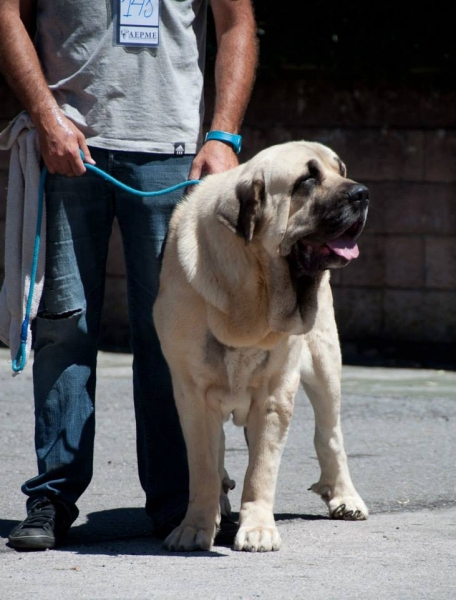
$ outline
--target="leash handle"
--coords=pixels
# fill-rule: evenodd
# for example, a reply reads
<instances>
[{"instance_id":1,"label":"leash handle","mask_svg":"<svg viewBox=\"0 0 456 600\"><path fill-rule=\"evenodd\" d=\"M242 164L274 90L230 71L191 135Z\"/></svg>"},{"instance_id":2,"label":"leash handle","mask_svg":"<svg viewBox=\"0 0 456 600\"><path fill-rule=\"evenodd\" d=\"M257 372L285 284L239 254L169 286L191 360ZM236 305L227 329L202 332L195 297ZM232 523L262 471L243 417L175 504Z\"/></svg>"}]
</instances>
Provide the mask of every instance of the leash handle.
<instances>
[{"instance_id":1,"label":"leash handle","mask_svg":"<svg viewBox=\"0 0 456 600\"><path fill-rule=\"evenodd\" d=\"M44 199L44 187L48 171L44 165L41 172L39 187L37 219L29 289L27 301L25 317L22 324L20 338L20 345L16 357L12 362L13 375L17 375L25 368L27 361L27 338L37 270L41 239L41 233ZM163 195L191 185L199 184L203 180L188 180L162 190L146 192L132 188L116 179L101 169L84 161L84 155L80 149L80 155L85 167L89 170L95 173L105 180L134 195L145 197L151 197Z\"/></svg>"}]
</instances>

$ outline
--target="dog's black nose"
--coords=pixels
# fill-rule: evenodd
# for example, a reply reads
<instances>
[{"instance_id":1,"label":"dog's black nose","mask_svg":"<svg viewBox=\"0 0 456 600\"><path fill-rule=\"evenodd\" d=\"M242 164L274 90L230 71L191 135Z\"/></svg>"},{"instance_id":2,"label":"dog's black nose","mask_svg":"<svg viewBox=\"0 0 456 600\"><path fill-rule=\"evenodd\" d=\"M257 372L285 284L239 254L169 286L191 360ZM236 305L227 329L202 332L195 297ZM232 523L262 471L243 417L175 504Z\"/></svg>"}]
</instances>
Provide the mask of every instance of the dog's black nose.
<instances>
[{"instance_id":1,"label":"dog's black nose","mask_svg":"<svg viewBox=\"0 0 456 600\"><path fill-rule=\"evenodd\" d=\"M364 204L368 203L369 197L369 191L367 187L362 184L355 184L349 191L348 195L351 202L358 202Z\"/></svg>"}]
</instances>

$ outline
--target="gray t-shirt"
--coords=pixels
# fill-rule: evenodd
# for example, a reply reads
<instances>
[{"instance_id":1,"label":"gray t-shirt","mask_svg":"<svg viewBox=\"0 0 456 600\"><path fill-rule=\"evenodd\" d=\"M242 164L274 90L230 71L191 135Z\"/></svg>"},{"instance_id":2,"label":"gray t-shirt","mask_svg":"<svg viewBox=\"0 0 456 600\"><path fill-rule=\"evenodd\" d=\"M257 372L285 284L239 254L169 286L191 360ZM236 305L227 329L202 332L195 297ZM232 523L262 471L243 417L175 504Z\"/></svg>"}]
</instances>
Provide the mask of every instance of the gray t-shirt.
<instances>
[{"instance_id":1,"label":"gray t-shirt","mask_svg":"<svg viewBox=\"0 0 456 600\"><path fill-rule=\"evenodd\" d=\"M183 143L187 155L196 153L202 141L203 93L203 79L206 39L207 0L159 0L159 47L125 47L118 44L117 20L118 10L144 12L153 5L147 0L42 0L37 0L37 17L38 27L35 42L48 84L64 113L82 130L90 145L107 149L175 154L181 152Z\"/></svg>"}]
</instances>

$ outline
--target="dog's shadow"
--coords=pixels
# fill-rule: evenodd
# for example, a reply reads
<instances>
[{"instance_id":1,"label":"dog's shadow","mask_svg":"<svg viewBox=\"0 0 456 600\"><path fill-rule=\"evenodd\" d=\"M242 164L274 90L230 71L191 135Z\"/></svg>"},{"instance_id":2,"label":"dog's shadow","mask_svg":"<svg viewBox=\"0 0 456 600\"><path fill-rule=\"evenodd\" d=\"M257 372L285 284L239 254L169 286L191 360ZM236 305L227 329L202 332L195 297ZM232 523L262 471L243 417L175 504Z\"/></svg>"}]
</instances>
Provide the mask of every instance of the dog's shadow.
<instances>
[{"instance_id":1,"label":"dog's shadow","mask_svg":"<svg viewBox=\"0 0 456 600\"><path fill-rule=\"evenodd\" d=\"M106 510L89 513L86 522L72 527L64 546L60 547L58 551L65 551L80 554L107 555L113 556L122 555L165 555L172 554L163 548L163 541L154 537L151 521L142 508L131 507ZM286 513L278 513L274 516L278 524L282 521L306 521L324 519L329 518L317 515ZM216 558L226 556L223 552L223 548L227 549L231 546L217 546L211 551L171 553L177 557L200 556ZM0 518L0 537L7 538L10 531L19 522ZM234 512L233 519L238 520L239 514Z\"/></svg>"},{"instance_id":2,"label":"dog's shadow","mask_svg":"<svg viewBox=\"0 0 456 600\"><path fill-rule=\"evenodd\" d=\"M281 521L305 521L326 520L330 520L329 516L310 514L285 513L284 513L274 513L275 522L279 523Z\"/></svg>"}]
</instances>

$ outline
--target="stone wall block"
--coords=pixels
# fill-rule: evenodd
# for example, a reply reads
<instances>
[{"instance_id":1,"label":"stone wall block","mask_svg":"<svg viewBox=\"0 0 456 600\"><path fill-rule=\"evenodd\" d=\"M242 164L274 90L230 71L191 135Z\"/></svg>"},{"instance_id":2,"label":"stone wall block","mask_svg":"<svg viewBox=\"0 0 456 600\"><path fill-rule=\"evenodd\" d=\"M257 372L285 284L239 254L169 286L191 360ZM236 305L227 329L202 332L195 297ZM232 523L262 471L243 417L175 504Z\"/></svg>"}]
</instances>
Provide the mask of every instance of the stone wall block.
<instances>
[{"instance_id":1,"label":"stone wall block","mask_svg":"<svg viewBox=\"0 0 456 600\"><path fill-rule=\"evenodd\" d=\"M372 181L421 181L423 173L424 153L424 133L418 130L360 129L337 129L315 131L317 141L321 141L337 152L347 167L349 177L366 184Z\"/></svg>"},{"instance_id":2,"label":"stone wall block","mask_svg":"<svg viewBox=\"0 0 456 600\"><path fill-rule=\"evenodd\" d=\"M303 139L299 134L297 135L290 129L280 126L274 126L268 129L258 128L243 128L243 148L242 153L240 156L240 162L244 163L262 150L273 145L295 140Z\"/></svg>"},{"instance_id":3,"label":"stone wall block","mask_svg":"<svg viewBox=\"0 0 456 600\"><path fill-rule=\"evenodd\" d=\"M275 80L262 77L254 88L251 100L245 116L245 125L261 122L267 124L280 122L287 126L312 126L316 123L321 123L328 127L350 126L354 123L362 122L367 126L380 126L383 122L383 105L374 98L376 91L360 85L353 89L338 89L329 81L312 81L308 78L282 78L279 87Z\"/></svg>"},{"instance_id":4,"label":"stone wall block","mask_svg":"<svg viewBox=\"0 0 456 600\"><path fill-rule=\"evenodd\" d=\"M375 338L380 336L382 328L382 292L379 290L363 288L340 288L334 286L333 291L336 320L338 327L340 337L349 340L355 340L365 338Z\"/></svg>"},{"instance_id":5,"label":"stone wall block","mask_svg":"<svg viewBox=\"0 0 456 600\"><path fill-rule=\"evenodd\" d=\"M456 127L456 92L441 93L438 89L429 89L407 88L399 87L395 88L391 86L387 89L380 89L373 92L370 98L373 102L380 104L382 113L382 123L390 127L394 127L414 129L418 129L426 123L427 128Z\"/></svg>"},{"instance_id":6,"label":"stone wall block","mask_svg":"<svg viewBox=\"0 0 456 600\"><path fill-rule=\"evenodd\" d=\"M425 330L426 311L425 302L425 293L421 290L384 290L383 317L384 327L382 333L384 338L402 342L421 342L426 341Z\"/></svg>"},{"instance_id":7,"label":"stone wall block","mask_svg":"<svg viewBox=\"0 0 456 600\"><path fill-rule=\"evenodd\" d=\"M424 179L427 181L456 182L456 131L447 129L439 129L425 132L425 141L426 145L425 162Z\"/></svg>"},{"instance_id":8,"label":"stone wall block","mask_svg":"<svg viewBox=\"0 0 456 600\"><path fill-rule=\"evenodd\" d=\"M456 185L439 183L382 183L376 185L375 190L376 197L381 196L381 204L383 212L384 226L384 231L393 234L415 234L456 235ZM375 199L372 203L372 213L376 208Z\"/></svg>"},{"instance_id":9,"label":"stone wall block","mask_svg":"<svg viewBox=\"0 0 456 600\"><path fill-rule=\"evenodd\" d=\"M453 350L453 356L447 356L448 362L456 365L456 289L452 291L432 291L426 292L424 304L425 320L423 326L423 332L424 340L428 342L437 342L450 344Z\"/></svg>"},{"instance_id":10,"label":"stone wall block","mask_svg":"<svg viewBox=\"0 0 456 600\"><path fill-rule=\"evenodd\" d=\"M313 80L307 75L282 75L279 86L276 79L263 75L260 71L244 121L246 125L254 124L260 121L266 124L281 122L285 125L296 126L312 126L317 122L326 127L352 127L354 122L365 127L380 127L418 129L425 123L430 128L456 128L456 92L448 90L444 93L434 88L424 89L417 87L406 87L398 85L374 84L368 85L358 82L348 88L320 79ZM213 105L214 87L209 85L206 91L206 103L209 108Z\"/></svg>"},{"instance_id":11,"label":"stone wall block","mask_svg":"<svg viewBox=\"0 0 456 600\"><path fill-rule=\"evenodd\" d=\"M448 290L456 290L456 237L427 237L425 240L425 264L426 280L425 284L427 289Z\"/></svg>"},{"instance_id":12,"label":"stone wall block","mask_svg":"<svg viewBox=\"0 0 456 600\"><path fill-rule=\"evenodd\" d=\"M379 288L383 286L385 281L385 236L362 234L358 241L358 246L360 250L360 254L358 258L354 260L344 268L340 269L341 273L341 285L351 287L374 287Z\"/></svg>"},{"instance_id":13,"label":"stone wall block","mask_svg":"<svg viewBox=\"0 0 456 600\"><path fill-rule=\"evenodd\" d=\"M425 253L424 240L421 236L390 236L385 238L385 266L386 278L385 283L388 288L423 288L425 279L424 258Z\"/></svg>"},{"instance_id":14,"label":"stone wall block","mask_svg":"<svg viewBox=\"0 0 456 600\"><path fill-rule=\"evenodd\" d=\"M424 132L416 130L401 131L397 130L374 130L309 128L289 127L275 125L268 129L249 127L243 130L245 145L242 161L246 161L259 151L269 146L295 140L316 141L327 145L335 151L346 165L349 177L366 184L379 181L418 181L422 179L424 158Z\"/></svg>"},{"instance_id":15,"label":"stone wall block","mask_svg":"<svg viewBox=\"0 0 456 600\"><path fill-rule=\"evenodd\" d=\"M456 336L456 291L449 292L414 290L385 290L384 295L384 328L383 337L392 341L401 342L417 342L455 344Z\"/></svg>"}]
</instances>

